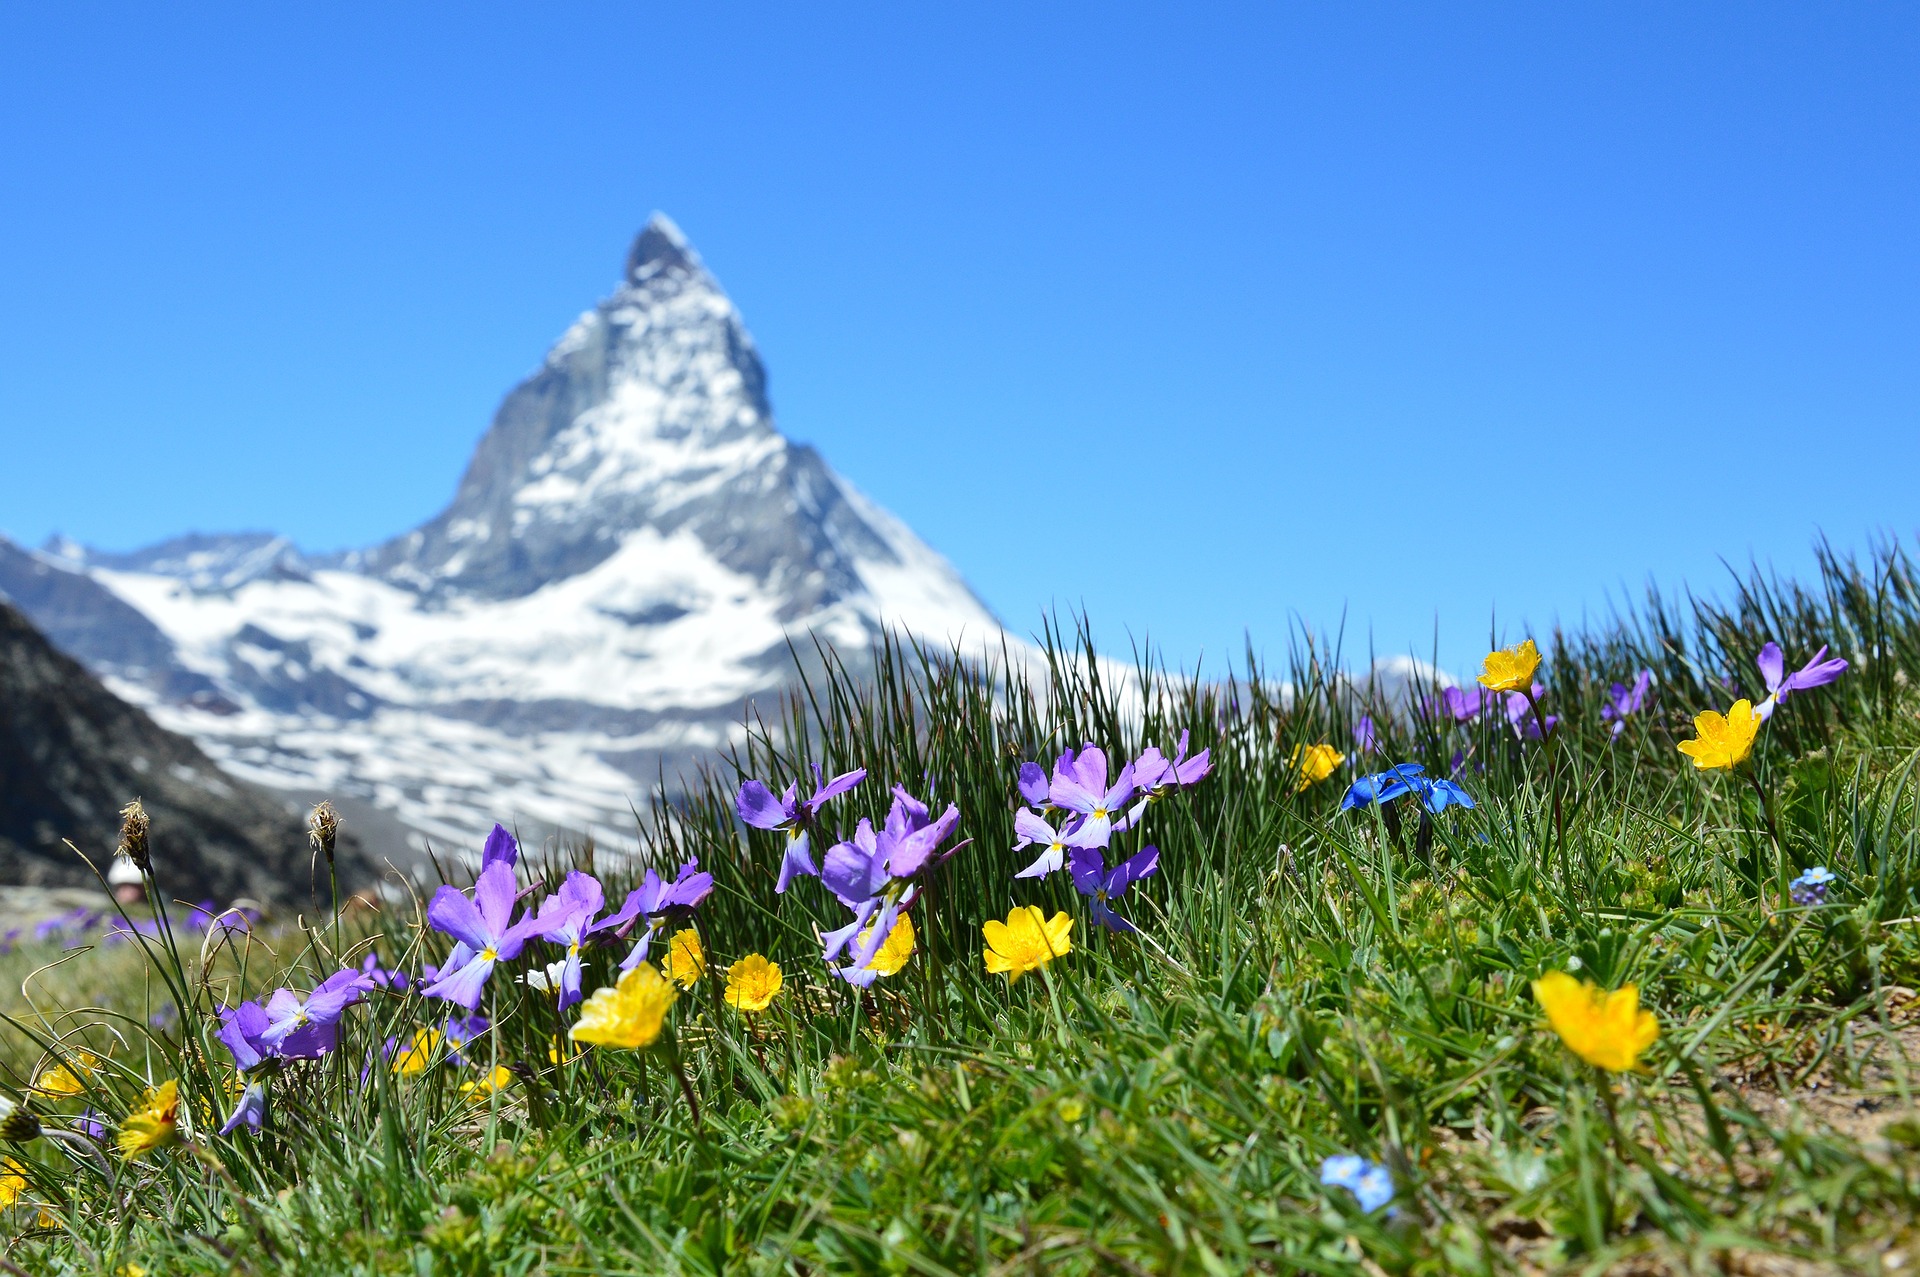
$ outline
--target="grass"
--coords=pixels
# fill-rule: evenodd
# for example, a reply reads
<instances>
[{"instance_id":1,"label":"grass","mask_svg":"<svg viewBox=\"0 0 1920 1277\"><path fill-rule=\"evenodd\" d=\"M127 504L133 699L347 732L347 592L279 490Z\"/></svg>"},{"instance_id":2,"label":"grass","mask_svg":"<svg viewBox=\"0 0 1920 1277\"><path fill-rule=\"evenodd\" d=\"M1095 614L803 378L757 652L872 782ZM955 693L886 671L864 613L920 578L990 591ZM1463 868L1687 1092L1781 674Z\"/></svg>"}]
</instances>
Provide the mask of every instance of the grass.
<instances>
[{"instance_id":1,"label":"grass","mask_svg":"<svg viewBox=\"0 0 1920 1277\"><path fill-rule=\"evenodd\" d=\"M90 1106L114 1126L148 1083L179 1077L192 1130L183 1144L123 1165L44 1138L13 1149L27 1180L4 1255L12 1270L36 1273L1118 1273L1882 1270L1913 1261L1920 1154L1906 1053L1920 1045L1920 820L1920 574L1891 543L1856 561L1825 552L1811 587L1750 575L1727 602L1649 598L1637 614L1588 632L1543 636L1554 764L1497 715L1465 726L1387 707L1341 675L1342 652L1301 639L1286 667L1199 683L1142 660L1129 672L1095 661L1085 626L1047 632L1041 665L970 661L889 642L857 674L825 651L818 676L738 753L639 823L646 860L668 867L696 855L718 885L697 916L712 972L673 1008L669 1041L646 1052L555 1050L569 1023L543 994L496 976L470 1061L398 1077L381 1047L446 1013L418 995L377 994L345 1016L339 1051L276 1076L264 1132L216 1137L232 1074L212 1007L285 982L305 988L370 947L403 970L443 959L448 943L404 903L201 946L201 936L76 951L27 944L0 960L9 994L0 1069L16 1097L57 1049L89 1048L104 1061L84 1097L35 1103L50 1126ZM740 829L731 802L744 775L784 784L812 764L873 774L827 812L837 829L884 814L891 784L960 808L965 849L939 867L914 914L921 950L864 996L826 974L813 934L846 918L814 880L774 894L781 836ZM1093 933L1066 877L1014 881L1015 768L1089 740L1127 756L1188 731L1215 763L1208 780L1153 805L1142 836L1161 848L1163 869L1126 898L1146 938ZM1759 691L1751 657L1771 637L1798 663L1824 642L1853 664L1837 684L1788 699L1737 772L1697 773L1676 750L1695 713ZM1663 1027L1639 1074L1598 1074L1546 1029L1529 981L1555 969L1638 990ZM1383 738L1373 763L1416 761L1465 785L1479 805L1393 831L1376 810L1339 813L1358 716L1370 713ZM1075 916L1074 951L1016 983L983 970L980 924L1026 902ZM1383 1163L1400 1191L1392 1210L1370 1213L1318 1180L1323 1158L1351 1151ZM748 1018L723 1005L718 972L750 951L778 960L787 982L769 1013ZM592 868L617 901L636 874L583 845L523 857L523 883ZM1654 702L1615 740L1598 716L1607 685L1654 669ZM1334 779L1299 792L1293 749L1328 740L1350 755ZM1838 876L1825 906L1792 906L1786 881L1818 863ZM477 1103L460 1089L498 1062L515 1070L514 1085ZM588 990L613 980L616 949L588 951ZM675 1073L677 1059L700 1106L696 1122Z\"/></svg>"}]
</instances>

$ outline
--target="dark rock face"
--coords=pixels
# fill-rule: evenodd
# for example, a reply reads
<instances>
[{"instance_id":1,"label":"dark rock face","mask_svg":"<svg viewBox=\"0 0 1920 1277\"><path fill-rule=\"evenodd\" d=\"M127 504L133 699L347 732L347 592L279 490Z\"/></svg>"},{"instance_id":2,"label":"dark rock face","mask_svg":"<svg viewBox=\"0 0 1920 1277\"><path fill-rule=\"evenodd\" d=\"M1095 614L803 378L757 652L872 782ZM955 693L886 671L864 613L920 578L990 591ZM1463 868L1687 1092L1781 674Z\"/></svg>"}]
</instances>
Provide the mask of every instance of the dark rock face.
<instances>
[{"instance_id":1,"label":"dark rock face","mask_svg":"<svg viewBox=\"0 0 1920 1277\"><path fill-rule=\"evenodd\" d=\"M59 652L12 607L0 602L0 881L34 885L93 886L92 872L61 842L68 839L104 870L117 842L120 807L140 797L151 819L154 874L163 892L175 899L228 901L242 896L283 904L305 903L316 878L320 895L327 893L324 864L313 873L301 810L223 772L190 741L161 728L143 711L117 698L76 662ZM361 886L374 879L376 869L347 830L336 849L343 886Z\"/></svg>"}]
</instances>

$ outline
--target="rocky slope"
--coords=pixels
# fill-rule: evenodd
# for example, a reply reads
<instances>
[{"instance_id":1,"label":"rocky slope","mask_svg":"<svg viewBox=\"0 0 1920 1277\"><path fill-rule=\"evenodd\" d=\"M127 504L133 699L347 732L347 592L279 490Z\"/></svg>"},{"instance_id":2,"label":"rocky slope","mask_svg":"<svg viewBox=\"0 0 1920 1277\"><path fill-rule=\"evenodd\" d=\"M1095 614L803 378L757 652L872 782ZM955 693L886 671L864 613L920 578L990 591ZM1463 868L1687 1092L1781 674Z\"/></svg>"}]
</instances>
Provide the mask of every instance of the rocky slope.
<instances>
[{"instance_id":1,"label":"rocky slope","mask_svg":"<svg viewBox=\"0 0 1920 1277\"><path fill-rule=\"evenodd\" d=\"M189 901L211 898L222 903L241 897L291 904L310 897L310 859L300 806L223 773L193 742L159 727L148 714L116 697L76 662L56 650L17 610L0 601L0 820L0 883L84 887L96 881L88 867L62 843L68 839L104 870L117 842L120 807L140 797L152 821L152 850L156 879L169 896ZM352 886L373 880L374 865L350 836L336 849L343 880Z\"/></svg>"}]
</instances>

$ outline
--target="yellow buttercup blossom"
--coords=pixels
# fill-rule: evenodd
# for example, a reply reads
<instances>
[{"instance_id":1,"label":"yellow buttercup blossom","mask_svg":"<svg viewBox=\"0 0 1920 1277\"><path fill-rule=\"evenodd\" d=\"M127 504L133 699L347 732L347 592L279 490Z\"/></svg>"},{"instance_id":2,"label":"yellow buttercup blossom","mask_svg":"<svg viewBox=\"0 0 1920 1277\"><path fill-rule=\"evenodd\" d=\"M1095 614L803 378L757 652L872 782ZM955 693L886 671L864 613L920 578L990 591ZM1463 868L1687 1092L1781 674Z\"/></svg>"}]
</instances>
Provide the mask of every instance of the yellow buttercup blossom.
<instances>
[{"instance_id":1,"label":"yellow buttercup blossom","mask_svg":"<svg viewBox=\"0 0 1920 1277\"><path fill-rule=\"evenodd\" d=\"M1724 717L1716 711L1706 711L1695 717L1696 739L1682 742L1678 746L1679 750L1692 758L1698 769L1731 768L1749 756L1763 720L1746 699L1737 700Z\"/></svg>"},{"instance_id":2,"label":"yellow buttercup blossom","mask_svg":"<svg viewBox=\"0 0 1920 1277\"><path fill-rule=\"evenodd\" d=\"M503 1091L513 1083L515 1074L506 1066L496 1066L487 1077L477 1081L463 1083L458 1089L472 1101L483 1102L493 1093Z\"/></svg>"},{"instance_id":3,"label":"yellow buttercup blossom","mask_svg":"<svg viewBox=\"0 0 1920 1277\"><path fill-rule=\"evenodd\" d=\"M442 1036L439 1030L428 1028L415 1029L411 1042L394 1054L390 1070L396 1075L405 1076L414 1075L424 1071L431 1065L441 1042Z\"/></svg>"},{"instance_id":4,"label":"yellow buttercup blossom","mask_svg":"<svg viewBox=\"0 0 1920 1277\"><path fill-rule=\"evenodd\" d=\"M989 973L1007 973L1011 983L1027 972L1046 966L1050 961L1071 951L1072 918L1062 910L1048 920L1037 906L1014 907L1005 922L990 920L983 925L983 932L987 947L983 956Z\"/></svg>"},{"instance_id":5,"label":"yellow buttercup blossom","mask_svg":"<svg viewBox=\"0 0 1920 1277\"><path fill-rule=\"evenodd\" d=\"M1344 756L1329 744L1323 743L1305 746L1295 746L1291 758L1291 766L1298 776L1296 792L1303 791L1312 785L1326 780L1344 761Z\"/></svg>"},{"instance_id":6,"label":"yellow buttercup blossom","mask_svg":"<svg viewBox=\"0 0 1920 1277\"><path fill-rule=\"evenodd\" d=\"M122 1159L132 1160L173 1143L178 1137L179 1102L177 1080L170 1079L147 1092L140 1107L131 1112L121 1125L117 1142Z\"/></svg>"},{"instance_id":7,"label":"yellow buttercup blossom","mask_svg":"<svg viewBox=\"0 0 1920 1277\"><path fill-rule=\"evenodd\" d=\"M0 1159L0 1210L14 1205L29 1186L24 1174L24 1167L12 1158Z\"/></svg>"},{"instance_id":8,"label":"yellow buttercup blossom","mask_svg":"<svg viewBox=\"0 0 1920 1277\"><path fill-rule=\"evenodd\" d=\"M728 969L725 1002L743 1012L761 1012L767 1009L782 987L783 975L779 965L756 953L747 956L732 964Z\"/></svg>"},{"instance_id":9,"label":"yellow buttercup blossom","mask_svg":"<svg viewBox=\"0 0 1920 1277\"><path fill-rule=\"evenodd\" d=\"M666 974L684 989L692 989L707 970L707 962L698 932L689 926L677 932L672 938L664 964Z\"/></svg>"},{"instance_id":10,"label":"yellow buttercup blossom","mask_svg":"<svg viewBox=\"0 0 1920 1277\"><path fill-rule=\"evenodd\" d=\"M1483 671L1478 680L1481 685L1496 692L1524 692L1530 690L1541 661L1541 656L1533 640L1530 638L1515 646L1489 653L1485 659Z\"/></svg>"},{"instance_id":11,"label":"yellow buttercup blossom","mask_svg":"<svg viewBox=\"0 0 1920 1277\"><path fill-rule=\"evenodd\" d=\"M81 1049L68 1061L58 1062L41 1071L32 1088L41 1095L58 1098L80 1095L85 1089L85 1080L98 1071L99 1059L91 1053Z\"/></svg>"},{"instance_id":12,"label":"yellow buttercup blossom","mask_svg":"<svg viewBox=\"0 0 1920 1277\"><path fill-rule=\"evenodd\" d=\"M597 989L582 1006L580 1018L569 1034L573 1040L597 1046L625 1049L640 1049L652 1045L661 1034L667 1012L677 997L676 989L649 963L643 963L623 974L617 985Z\"/></svg>"},{"instance_id":13,"label":"yellow buttercup blossom","mask_svg":"<svg viewBox=\"0 0 1920 1277\"><path fill-rule=\"evenodd\" d=\"M1531 985L1535 996L1560 1040L1578 1057L1600 1068L1617 1072L1636 1069L1640 1055L1659 1037L1659 1024L1652 1012L1640 1009L1637 986L1629 984L1611 992L1562 972L1549 972Z\"/></svg>"},{"instance_id":14,"label":"yellow buttercup blossom","mask_svg":"<svg viewBox=\"0 0 1920 1277\"><path fill-rule=\"evenodd\" d=\"M916 933L910 918L902 913L886 938L866 967L881 976L890 976L899 972L916 950ZM870 936L870 928L860 936L863 941Z\"/></svg>"}]
</instances>

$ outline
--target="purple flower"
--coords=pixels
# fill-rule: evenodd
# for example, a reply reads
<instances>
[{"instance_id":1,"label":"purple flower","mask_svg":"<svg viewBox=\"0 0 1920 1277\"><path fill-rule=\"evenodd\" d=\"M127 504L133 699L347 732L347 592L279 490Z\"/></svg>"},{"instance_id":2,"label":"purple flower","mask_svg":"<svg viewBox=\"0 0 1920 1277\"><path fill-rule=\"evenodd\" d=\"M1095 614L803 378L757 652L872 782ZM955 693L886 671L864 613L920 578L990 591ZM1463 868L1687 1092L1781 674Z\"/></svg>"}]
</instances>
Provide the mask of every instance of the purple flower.
<instances>
[{"instance_id":1,"label":"purple flower","mask_svg":"<svg viewBox=\"0 0 1920 1277\"><path fill-rule=\"evenodd\" d=\"M1135 793L1134 772L1132 763L1124 765L1112 784L1108 784L1108 761L1104 752L1089 744L1076 756L1070 751L1063 753L1055 768L1049 788L1049 798L1052 806L1078 815L1063 838L1069 846L1105 847L1111 838L1115 817L1123 815L1127 802ZM1158 763L1159 768L1170 769L1172 764ZM1168 771L1160 770L1163 781Z\"/></svg>"},{"instance_id":2,"label":"purple flower","mask_svg":"<svg viewBox=\"0 0 1920 1277\"><path fill-rule=\"evenodd\" d=\"M597 879L586 873L575 871L568 874L558 890L543 901L531 927L541 939L565 946L566 952L558 990L558 1009L563 1010L582 1000L581 981L581 948L604 904L603 888Z\"/></svg>"},{"instance_id":3,"label":"purple flower","mask_svg":"<svg viewBox=\"0 0 1920 1277\"><path fill-rule=\"evenodd\" d=\"M516 838L500 824L496 823L486 840L483 848L482 871L498 862L511 868L517 864L519 850Z\"/></svg>"},{"instance_id":4,"label":"purple flower","mask_svg":"<svg viewBox=\"0 0 1920 1277\"><path fill-rule=\"evenodd\" d=\"M104 1142L108 1134L108 1127L100 1119L100 1115L89 1107L70 1122L71 1127L96 1142Z\"/></svg>"},{"instance_id":5,"label":"purple flower","mask_svg":"<svg viewBox=\"0 0 1920 1277\"><path fill-rule=\"evenodd\" d=\"M370 950L365 956L359 969L369 988L380 988L403 994L408 985L408 977L404 972L385 969L380 966L377 953Z\"/></svg>"},{"instance_id":6,"label":"purple flower","mask_svg":"<svg viewBox=\"0 0 1920 1277\"><path fill-rule=\"evenodd\" d=\"M261 1127L265 1113L266 1087L263 1080L253 1080L247 1084L237 1105L219 1129L219 1135L228 1136L243 1125L257 1131Z\"/></svg>"},{"instance_id":7,"label":"purple flower","mask_svg":"<svg viewBox=\"0 0 1920 1277\"><path fill-rule=\"evenodd\" d=\"M288 987L276 990L264 1007L268 1025L259 1035L259 1043L285 1058L309 1058L331 1050L335 1041L337 1022L347 1007L358 1001L369 984L358 969L344 969L325 979L310 995L303 996Z\"/></svg>"},{"instance_id":8,"label":"purple flower","mask_svg":"<svg viewBox=\"0 0 1920 1277\"><path fill-rule=\"evenodd\" d=\"M1108 869L1099 849L1075 847L1071 853L1071 876L1076 890L1088 899L1090 913L1096 923L1118 932L1134 932L1136 928L1110 908L1111 903L1119 901L1132 883L1154 875L1158 871L1159 853L1157 847L1149 845L1132 857Z\"/></svg>"},{"instance_id":9,"label":"purple flower","mask_svg":"<svg viewBox=\"0 0 1920 1277\"><path fill-rule=\"evenodd\" d=\"M851 924L822 934L823 959L830 963L851 946L851 970L858 975L889 937L901 911L912 903L918 888L911 880L932 861L939 846L958 824L959 810L951 803L938 819L930 820L928 807L896 785L895 800L882 827L876 830L866 818L860 821L853 839L835 844L825 855L820 876L824 885L856 914ZM853 983L863 982L842 971Z\"/></svg>"},{"instance_id":10,"label":"purple flower","mask_svg":"<svg viewBox=\"0 0 1920 1277\"><path fill-rule=\"evenodd\" d=\"M1763 720L1770 718L1777 706L1786 700L1790 692L1822 686L1835 682L1849 667L1847 661L1839 658L1825 659L1828 648L1823 644L1806 665L1791 674L1786 673L1783 652L1776 643L1769 641L1763 647L1756 660L1770 695L1755 708L1756 714Z\"/></svg>"},{"instance_id":11,"label":"purple flower","mask_svg":"<svg viewBox=\"0 0 1920 1277\"><path fill-rule=\"evenodd\" d=\"M1066 862L1067 850L1062 831L1057 831L1048 821L1024 806L1015 816L1015 830L1019 839L1012 849L1016 852L1029 845L1041 844L1045 849L1037 859L1016 874L1015 878L1037 878L1045 876L1063 868Z\"/></svg>"},{"instance_id":12,"label":"purple flower","mask_svg":"<svg viewBox=\"0 0 1920 1277\"><path fill-rule=\"evenodd\" d=\"M219 1012L222 1026L215 1035L228 1049L239 1072L248 1072L276 1055L276 1051L261 1040L269 1025L267 1013L259 1003L249 1000L232 1009L222 1008Z\"/></svg>"},{"instance_id":13,"label":"purple flower","mask_svg":"<svg viewBox=\"0 0 1920 1277\"><path fill-rule=\"evenodd\" d=\"M1540 740L1542 736L1541 726L1526 695L1515 692L1506 694L1506 710L1510 725L1521 738L1529 740ZM1545 728L1547 733L1552 733L1559 720L1557 715L1545 715ZM1537 703L1547 690L1541 684L1535 683L1532 688L1533 703Z\"/></svg>"},{"instance_id":14,"label":"purple flower","mask_svg":"<svg viewBox=\"0 0 1920 1277\"><path fill-rule=\"evenodd\" d=\"M1148 796L1158 798L1175 789L1190 787L1206 777L1211 772L1210 749L1205 749L1190 759L1186 753L1189 743L1189 732L1183 729L1177 745L1174 758L1168 761L1155 746L1148 746L1132 765L1134 785ZM1105 762L1102 755L1100 776L1104 782Z\"/></svg>"},{"instance_id":15,"label":"purple flower","mask_svg":"<svg viewBox=\"0 0 1920 1277\"><path fill-rule=\"evenodd\" d=\"M1653 677L1651 669L1643 669L1637 675L1631 688L1617 682L1611 685L1607 702L1601 709L1601 718L1612 723L1611 736L1616 739L1625 728L1625 720L1640 711L1645 705Z\"/></svg>"},{"instance_id":16,"label":"purple flower","mask_svg":"<svg viewBox=\"0 0 1920 1277\"><path fill-rule=\"evenodd\" d=\"M624 937L643 919L648 923L635 946L620 966L623 971L632 970L647 958L652 938L672 911L692 911L703 902L713 889L713 875L698 870L698 858L682 863L673 882L665 882L652 867L647 870L640 886L629 893L622 908L588 929L586 935L607 934L609 939Z\"/></svg>"},{"instance_id":17,"label":"purple flower","mask_svg":"<svg viewBox=\"0 0 1920 1277\"><path fill-rule=\"evenodd\" d=\"M509 925L517 894L513 867L500 859L482 868L470 896L447 884L440 887L429 904L428 919L433 928L453 936L465 952L458 948L437 980L423 991L427 996L438 997L475 1010L496 963L517 958L535 925L525 916L519 924Z\"/></svg>"},{"instance_id":18,"label":"purple flower","mask_svg":"<svg viewBox=\"0 0 1920 1277\"><path fill-rule=\"evenodd\" d=\"M813 767L816 788L812 796L803 801L798 798L798 782L790 784L782 797L776 798L765 784L754 778L743 782L736 798L736 808L742 821L752 827L770 831L783 830L789 832L789 841L783 856L776 887L776 893L784 893L795 876L817 876L819 872L810 853L811 837L817 814L827 801L850 790L866 778L866 769L859 768L822 783L822 769L816 763Z\"/></svg>"},{"instance_id":19,"label":"purple flower","mask_svg":"<svg viewBox=\"0 0 1920 1277\"><path fill-rule=\"evenodd\" d=\"M1476 719L1490 704L1494 694L1477 685L1464 688L1450 687L1442 689L1436 708L1460 724Z\"/></svg>"},{"instance_id":20,"label":"purple flower","mask_svg":"<svg viewBox=\"0 0 1920 1277\"><path fill-rule=\"evenodd\" d=\"M1384 1167L1356 1155L1349 1154L1326 1158L1319 1179L1324 1186L1344 1188L1352 1193L1363 1211L1370 1213L1390 1203L1396 1194L1391 1175Z\"/></svg>"},{"instance_id":21,"label":"purple flower","mask_svg":"<svg viewBox=\"0 0 1920 1277\"><path fill-rule=\"evenodd\" d=\"M1045 808L1048 804L1049 784L1045 770L1036 762L1023 762L1020 766L1018 774L1018 788L1029 804Z\"/></svg>"},{"instance_id":22,"label":"purple flower","mask_svg":"<svg viewBox=\"0 0 1920 1277\"><path fill-rule=\"evenodd\" d=\"M488 1030L491 1021L485 1015L475 1014L466 1017L450 1016L443 1026L443 1036L447 1051L447 1061L459 1067L465 1067L468 1063L463 1053L465 1048Z\"/></svg>"},{"instance_id":23,"label":"purple flower","mask_svg":"<svg viewBox=\"0 0 1920 1277\"><path fill-rule=\"evenodd\" d=\"M1370 754L1378 749L1378 736L1374 722L1369 715L1362 715L1353 728L1352 733L1356 748L1363 754Z\"/></svg>"}]
</instances>

